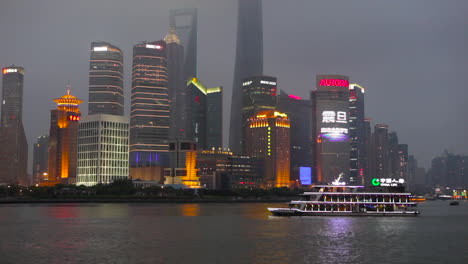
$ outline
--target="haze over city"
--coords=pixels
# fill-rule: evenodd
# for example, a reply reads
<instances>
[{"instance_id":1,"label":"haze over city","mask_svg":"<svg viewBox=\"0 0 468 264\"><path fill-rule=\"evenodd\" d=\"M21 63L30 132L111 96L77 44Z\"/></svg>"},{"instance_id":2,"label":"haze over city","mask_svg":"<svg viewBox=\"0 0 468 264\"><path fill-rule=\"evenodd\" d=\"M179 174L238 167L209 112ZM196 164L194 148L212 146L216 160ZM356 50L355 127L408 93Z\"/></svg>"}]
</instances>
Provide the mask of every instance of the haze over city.
<instances>
[{"instance_id":1,"label":"haze over city","mask_svg":"<svg viewBox=\"0 0 468 264\"><path fill-rule=\"evenodd\" d=\"M465 153L468 146L465 133L468 127L464 121L468 111L464 104L467 94L464 80L468 70L466 58L468 54L466 29L468 22L465 15L468 5L467 1L371 1L315 1L299 0L288 2L276 0L263 2L264 62L264 74L278 77L278 88L307 99L315 85L315 75L323 72L350 75L350 81L366 87L366 116L373 118L373 123L385 123L398 133L400 142L409 144L409 152L415 155L422 165L428 167L432 157L440 154L446 149L459 154ZM96 40L108 41L120 47L124 53L125 91L126 95L125 106L128 114L129 104L132 46L143 40L161 40L169 31L169 8L198 7L198 60L199 76L207 86L222 86L226 89L224 99L224 144L227 148L235 50L237 1L222 0L178 1L161 1L139 0L130 2L118 0L78 1L45 0L40 1L3 1L0 5L0 66L15 65L25 67L24 105L23 119L30 147L37 136L48 132L51 109L55 107L52 99L64 95L67 82L71 81L73 94L87 102L90 42Z\"/></svg>"}]
</instances>

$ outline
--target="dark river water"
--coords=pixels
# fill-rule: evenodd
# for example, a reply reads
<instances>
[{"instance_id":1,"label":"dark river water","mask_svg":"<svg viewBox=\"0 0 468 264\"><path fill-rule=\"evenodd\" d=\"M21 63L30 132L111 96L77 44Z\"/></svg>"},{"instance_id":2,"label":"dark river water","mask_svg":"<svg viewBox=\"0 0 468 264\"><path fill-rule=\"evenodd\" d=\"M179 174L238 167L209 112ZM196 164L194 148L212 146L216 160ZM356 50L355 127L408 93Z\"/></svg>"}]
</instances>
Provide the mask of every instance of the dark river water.
<instances>
[{"instance_id":1,"label":"dark river water","mask_svg":"<svg viewBox=\"0 0 468 264\"><path fill-rule=\"evenodd\" d=\"M186 263L254 263L258 264L281 263L440 263L468 263L468 202L461 202L459 206L449 206L447 201L430 201L417 206L422 214L418 217L303 217L281 218L269 216L266 207L279 204L62 204L24 205L0 205L0 263Z\"/></svg>"}]
</instances>

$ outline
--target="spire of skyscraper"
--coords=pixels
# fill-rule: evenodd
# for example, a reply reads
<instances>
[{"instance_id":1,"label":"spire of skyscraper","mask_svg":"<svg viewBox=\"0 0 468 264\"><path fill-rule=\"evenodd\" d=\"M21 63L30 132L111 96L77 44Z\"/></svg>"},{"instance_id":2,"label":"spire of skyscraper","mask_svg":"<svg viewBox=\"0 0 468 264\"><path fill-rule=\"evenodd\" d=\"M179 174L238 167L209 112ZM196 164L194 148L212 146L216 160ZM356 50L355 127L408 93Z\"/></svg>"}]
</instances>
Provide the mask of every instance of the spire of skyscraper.
<instances>
[{"instance_id":1,"label":"spire of skyscraper","mask_svg":"<svg viewBox=\"0 0 468 264\"><path fill-rule=\"evenodd\" d=\"M230 134L229 147L236 153L242 152L241 132L246 121L242 119L241 111L242 105L242 88L241 83L244 78L256 75L263 75L263 42L262 19L262 0L238 0L238 21L237 36L236 59L233 83L232 92L231 114L230 127Z\"/></svg>"}]
</instances>

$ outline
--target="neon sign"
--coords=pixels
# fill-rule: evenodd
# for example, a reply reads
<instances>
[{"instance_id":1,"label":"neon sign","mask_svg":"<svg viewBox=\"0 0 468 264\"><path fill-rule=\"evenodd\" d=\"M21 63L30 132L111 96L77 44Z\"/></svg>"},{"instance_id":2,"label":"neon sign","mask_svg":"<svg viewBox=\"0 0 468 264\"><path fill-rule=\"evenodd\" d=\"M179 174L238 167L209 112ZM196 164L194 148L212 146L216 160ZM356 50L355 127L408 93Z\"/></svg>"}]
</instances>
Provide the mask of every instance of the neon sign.
<instances>
[{"instance_id":1,"label":"neon sign","mask_svg":"<svg viewBox=\"0 0 468 264\"><path fill-rule=\"evenodd\" d=\"M322 114L322 123L347 123L347 112L341 111L336 111L338 112L332 111L323 111Z\"/></svg>"},{"instance_id":2,"label":"neon sign","mask_svg":"<svg viewBox=\"0 0 468 264\"><path fill-rule=\"evenodd\" d=\"M95 47L94 46L93 51L107 51L108 49L108 47L107 46L104 46L100 47Z\"/></svg>"},{"instance_id":3,"label":"neon sign","mask_svg":"<svg viewBox=\"0 0 468 264\"><path fill-rule=\"evenodd\" d=\"M303 99L299 96L293 95L289 95L289 98L297 100L300 100Z\"/></svg>"},{"instance_id":4,"label":"neon sign","mask_svg":"<svg viewBox=\"0 0 468 264\"><path fill-rule=\"evenodd\" d=\"M8 68L4 68L3 70L3 74L11 73L15 73L18 72L18 69Z\"/></svg>"},{"instance_id":5,"label":"neon sign","mask_svg":"<svg viewBox=\"0 0 468 264\"><path fill-rule=\"evenodd\" d=\"M398 186L404 184L405 182L405 180L400 178L401 179L383 178L379 178L381 179L375 178L374 177L371 182L373 186L392 187Z\"/></svg>"},{"instance_id":6,"label":"neon sign","mask_svg":"<svg viewBox=\"0 0 468 264\"><path fill-rule=\"evenodd\" d=\"M349 82L348 80L334 79L321 79L319 85L322 86L327 86L344 87L349 87Z\"/></svg>"},{"instance_id":7,"label":"neon sign","mask_svg":"<svg viewBox=\"0 0 468 264\"><path fill-rule=\"evenodd\" d=\"M342 186L346 185L346 182L342 182L340 181L344 174L345 173L340 173L338 178L333 181L332 184L332 185L337 186Z\"/></svg>"},{"instance_id":8,"label":"neon sign","mask_svg":"<svg viewBox=\"0 0 468 264\"><path fill-rule=\"evenodd\" d=\"M159 50L163 48L161 47L163 46L159 45L146 44L146 48L157 49Z\"/></svg>"},{"instance_id":9,"label":"neon sign","mask_svg":"<svg viewBox=\"0 0 468 264\"><path fill-rule=\"evenodd\" d=\"M276 82L267 81L263 80L261 80L260 83L263 84L272 85L276 85Z\"/></svg>"},{"instance_id":10,"label":"neon sign","mask_svg":"<svg viewBox=\"0 0 468 264\"><path fill-rule=\"evenodd\" d=\"M80 120L80 116L70 115L68 118L69 121L79 121Z\"/></svg>"}]
</instances>

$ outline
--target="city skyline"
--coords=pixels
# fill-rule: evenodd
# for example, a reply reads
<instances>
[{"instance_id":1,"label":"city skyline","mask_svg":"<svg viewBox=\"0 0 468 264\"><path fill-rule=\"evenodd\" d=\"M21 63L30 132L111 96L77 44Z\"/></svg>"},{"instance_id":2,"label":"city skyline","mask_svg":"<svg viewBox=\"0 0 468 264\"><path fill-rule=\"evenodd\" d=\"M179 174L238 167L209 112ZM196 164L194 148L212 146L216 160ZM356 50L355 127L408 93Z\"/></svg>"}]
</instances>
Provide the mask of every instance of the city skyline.
<instances>
[{"instance_id":1,"label":"city skyline","mask_svg":"<svg viewBox=\"0 0 468 264\"><path fill-rule=\"evenodd\" d=\"M379 4L362 1L345 5L349 13L357 12L359 6L366 5L371 12L358 17L336 12L333 19L321 13L332 10L333 4L300 2L297 7L277 1L268 1L263 4L265 46L265 74L278 77L279 88L289 93L305 97L315 88L314 81L316 74L329 72L349 75L353 81L366 87L366 115L374 120L373 125L380 123L390 124L390 130L396 130L402 142L409 143L409 151L427 168L432 157L439 155L446 149L462 154L467 147L462 137L467 125L460 121L467 111L463 107L463 74L466 70L466 63L461 59L467 50L457 46L464 35L457 36L457 32L465 26L459 21L463 8L449 4L433 3L422 6L403 2ZM129 107L131 46L138 41L164 38L169 29L169 9L183 7L187 1L178 1L174 4L165 5L152 16L144 12L145 6L151 6L149 2L139 1L143 5L130 8L118 23L127 27L118 30L107 24L97 25L99 21L110 14L103 11L105 0L96 3L96 11L104 12L99 20L91 10L87 15L89 21L82 21L73 16L63 20L59 28L52 22L62 14L50 13L48 18L41 18L34 25L27 18L19 24L17 19L26 18L26 12L20 11L21 5L13 3L3 4L0 14L7 25L0 30L1 35L10 36L1 39L0 66L15 64L25 68L24 122L29 143L48 130L49 112L53 107L49 100L63 92L63 83L71 79L76 97L87 98L88 87L89 45L93 40L103 40L114 44L123 50L126 62L124 87L127 115ZM234 61L236 17L235 11L213 27L210 22L219 20L215 10L236 10L236 3L203 0L197 4L199 16L199 76L208 86L221 85L227 88L224 101L225 119L229 116L232 76ZM41 7L34 8L36 3L30 2L31 9L42 15L55 1L45 1ZM307 35L312 36L312 48L307 49L301 44ZM449 127L452 137L439 139L439 132ZM61 5L55 8L86 6L89 2ZM227 39L209 47L207 45L219 39L220 32ZM146 30L138 30L149 22L159 25ZM377 16L384 10L395 11L393 15ZM413 100L426 103L414 110ZM87 23L97 23L95 29L87 30ZM36 36L37 26L41 27L44 36ZM225 146L229 126L225 120ZM223 55L216 58L206 55L212 52ZM307 10L312 18L299 16ZM280 47L287 47L288 52L277 52ZM60 42L55 41L55 31L59 32ZM419 16L406 10L420 10ZM30 37L38 41L32 48ZM127 6L119 2L115 8L122 8ZM438 22L424 24L425 20ZM369 20L376 23L372 26L368 25ZM323 25L319 25L315 20L321 20ZM16 30L14 34L10 31L13 26ZM384 53L394 54L388 58ZM296 12L300 13L295 17L291 15ZM77 50L73 55L69 50Z\"/></svg>"}]
</instances>

